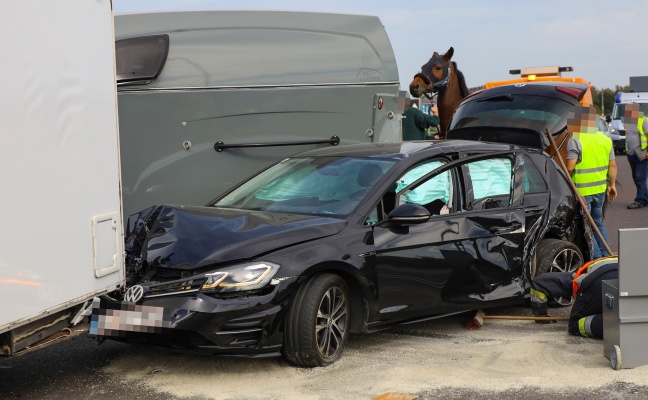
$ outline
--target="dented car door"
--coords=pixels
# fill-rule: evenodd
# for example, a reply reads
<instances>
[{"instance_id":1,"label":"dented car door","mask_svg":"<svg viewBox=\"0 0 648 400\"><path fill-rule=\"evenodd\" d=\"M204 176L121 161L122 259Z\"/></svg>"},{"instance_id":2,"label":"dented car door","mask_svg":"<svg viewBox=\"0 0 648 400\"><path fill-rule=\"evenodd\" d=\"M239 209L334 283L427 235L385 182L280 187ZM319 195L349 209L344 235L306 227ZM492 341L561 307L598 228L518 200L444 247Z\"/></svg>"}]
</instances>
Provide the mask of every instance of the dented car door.
<instances>
[{"instance_id":1,"label":"dented car door","mask_svg":"<svg viewBox=\"0 0 648 400\"><path fill-rule=\"evenodd\" d=\"M374 238L380 307L380 320L391 320L397 311L399 318L411 318L437 312L450 312L455 308L465 310L466 304L486 302L515 298L524 295L521 281L525 233L523 157L521 153L509 152L496 154L472 156L444 164L398 191L396 195L396 206L405 202L420 204L432 213L428 222L406 226L382 226L378 224L374 229ZM412 171L423 167L419 165L406 173L404 179ZM447 190L438 182L448 182Z\"/></svg>"}]
</instances>

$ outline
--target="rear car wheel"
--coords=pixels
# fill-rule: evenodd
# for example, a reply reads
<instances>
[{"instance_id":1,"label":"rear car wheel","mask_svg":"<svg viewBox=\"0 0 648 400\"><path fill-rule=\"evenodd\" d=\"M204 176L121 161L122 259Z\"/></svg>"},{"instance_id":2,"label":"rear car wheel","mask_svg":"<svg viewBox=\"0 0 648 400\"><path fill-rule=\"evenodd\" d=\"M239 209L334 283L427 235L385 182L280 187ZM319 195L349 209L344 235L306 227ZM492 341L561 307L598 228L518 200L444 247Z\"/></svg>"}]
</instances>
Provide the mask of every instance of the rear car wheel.
<instances>
[{"instance_id":1,"label":"rear car wheel","mask_svg":"<svg viewBox=\"0 0 648 400\"><path fill-rule=\"evenodd\" d=\"M330 365L339 359L347 342L349 334L348 330L350 307L348 289L344 280L337 275L325 273L314 277L300 288L290 307L286 320L284 336L283 354L287 360L296 365L304 367L318 367Z\"/></svg>"},{"instance_id":2,"label":"rear car wheel","mask_svg":"<svg viewBox=\"0 0 648 400\"><path fill-rule=\"evenodd\" d=\"M583 265L583 257L579 248L572 243L564 240L554 239L543 239L538 245L536 252L536 275L548 272L570 272L574 271ZM570 305L573 300L571 296L569 297L561 297L553 299L552 305L565 306Z\"/></svg>"}]
</instances>

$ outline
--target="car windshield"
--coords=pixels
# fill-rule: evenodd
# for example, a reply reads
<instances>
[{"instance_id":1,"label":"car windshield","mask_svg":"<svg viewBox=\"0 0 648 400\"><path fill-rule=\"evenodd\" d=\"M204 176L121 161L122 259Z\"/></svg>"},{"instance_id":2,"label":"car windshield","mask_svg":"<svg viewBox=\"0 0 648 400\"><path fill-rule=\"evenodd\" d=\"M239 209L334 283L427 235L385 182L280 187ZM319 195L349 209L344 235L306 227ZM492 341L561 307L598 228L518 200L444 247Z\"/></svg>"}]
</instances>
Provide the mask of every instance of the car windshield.
<instances>
[{"instance_id":1,"label":"car windshield","mask_svg":"<svg viewBox=\"0 0 648 400\"><path fill-rule=\"evenodd\" d=\"M553 133L565 128L567 115L573 107L570 103L554 98L541 96L521 95L510 95L494 96L494 97L471 101L462 105L457 109L452 121L451 129L479 126L520 127L532 129L543 132L550 129Z\"/></svg>"},{"instance_id":2,"label":"car windshield","mask_svg":"<svg viewBox=\"0 0 648 400\"><path fill-rule=\"evenodd\" d=\"M613 110L612 119L616 119L618 120L622 119L626 104L620 103L616 103L618 104L614 104ZM640 111L644 113L644 115L648 115L648 103L640 103Z\"/></svg>"},{"instance_id":3,"label":"car windshield","mask_svg":"<svg viewBox=\"0 0 648 400\"><path fill-rule=\"evenodd\" d=\"M332 216L344 216L350 214L373 187L394 164L395 160L347 157L315 157L311 158L289 158L275 165L249 180L214 204L212 206L219 207L302 214L310 214Z\"/></svg>"}]
</instances>

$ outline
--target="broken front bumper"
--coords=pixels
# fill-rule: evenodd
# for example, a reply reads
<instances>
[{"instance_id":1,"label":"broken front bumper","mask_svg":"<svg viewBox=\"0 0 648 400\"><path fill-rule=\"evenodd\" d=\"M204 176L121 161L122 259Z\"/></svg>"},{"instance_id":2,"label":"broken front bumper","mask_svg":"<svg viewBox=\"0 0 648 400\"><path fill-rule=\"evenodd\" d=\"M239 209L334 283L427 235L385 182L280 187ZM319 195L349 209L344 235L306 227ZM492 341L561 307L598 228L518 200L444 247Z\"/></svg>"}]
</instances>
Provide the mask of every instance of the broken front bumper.
<instances>
[{"instance_id":1,"label":"broken front bumper","mask_svg":"<svg viewBox=\"0 0 648 400\"><path fill-rule=\"evenodd\" d=\"M190 296L175 296L160 298L146 299L138 304L120 301L104 297L93 299L90 327L90 336L108 338L120 341L142 343L188 350L202 353L232 355L280 355L283 336L283 320L289 297L281 294L289 282L282 282L272 293L262 296L232 299L218 299L200 293Z\"/></svg>"}]
</instances>

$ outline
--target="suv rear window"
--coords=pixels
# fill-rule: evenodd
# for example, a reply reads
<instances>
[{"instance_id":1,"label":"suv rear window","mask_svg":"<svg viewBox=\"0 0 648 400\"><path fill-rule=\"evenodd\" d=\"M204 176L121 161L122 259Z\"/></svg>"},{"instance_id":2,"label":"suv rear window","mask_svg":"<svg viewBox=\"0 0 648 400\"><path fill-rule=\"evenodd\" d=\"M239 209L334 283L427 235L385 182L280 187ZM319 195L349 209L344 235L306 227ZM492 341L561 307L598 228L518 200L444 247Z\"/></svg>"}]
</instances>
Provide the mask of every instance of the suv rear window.
<instances>
[{"instance_id":1,"label":"suv rear window","mask_svg":"<svg viewBox=\"0 0 648 400\"><path fill-rule=\"evenodd\" d=\"M574 107L569 103L555 98L541 96L521 95L513 95L507 94L468 102L459 107L454 115L450 129L478 126L521 127L544 132L547 128L554 132L558 131L565 127L568 112Z\"/></svg>"}]
</instances>

